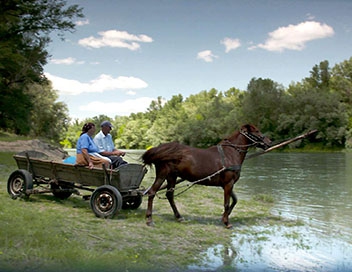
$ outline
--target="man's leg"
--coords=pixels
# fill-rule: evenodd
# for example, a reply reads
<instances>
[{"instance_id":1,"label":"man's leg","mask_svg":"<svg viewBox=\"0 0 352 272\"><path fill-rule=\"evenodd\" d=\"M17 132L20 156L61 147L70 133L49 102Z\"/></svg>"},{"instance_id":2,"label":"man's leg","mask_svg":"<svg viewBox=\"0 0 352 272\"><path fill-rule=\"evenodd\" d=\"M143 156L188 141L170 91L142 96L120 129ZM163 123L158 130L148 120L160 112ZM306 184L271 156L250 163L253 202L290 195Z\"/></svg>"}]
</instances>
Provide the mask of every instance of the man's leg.
<instances>
[{"instance_id":1,"label":"man's leg","mask_svg":"<svg viewBox=\"0 0 352 272\"><path fill-rule=\"evenodd\" d=\"M117 156L109 156L109 158L110 158L112 162L111 164L113 168L116 168L121 165L126 164L128 163L121 158L123 157Z\"/></svg>"}]
</instances>

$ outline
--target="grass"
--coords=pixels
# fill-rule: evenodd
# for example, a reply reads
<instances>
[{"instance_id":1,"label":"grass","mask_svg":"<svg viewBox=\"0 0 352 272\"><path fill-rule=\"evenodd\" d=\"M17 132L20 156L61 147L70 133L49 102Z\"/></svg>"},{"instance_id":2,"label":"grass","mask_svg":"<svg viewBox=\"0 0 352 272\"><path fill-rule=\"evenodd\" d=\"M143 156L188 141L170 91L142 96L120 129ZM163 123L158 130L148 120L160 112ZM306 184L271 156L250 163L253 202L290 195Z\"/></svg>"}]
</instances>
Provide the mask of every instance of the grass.
<instances>
[{"instance_id":1,"label":"grass","mask_svg":"<svg viewBox=\"0 0 352 272\"><path fill-rule=\"evenodd\" d=\"M269 214L275 199L271 196L260 195L250 200L240 199L229 219L234 226L232 230L225 229L221 222L223 191L219 188L200 186L195 186L174 200L185 220L182 224L176 221L166 199L155 197L153 215L156 226L152 228L145 225L146 197L138 210L123 210L112 219L100 219L95 217L89 206L89 202L78 196L72 196L65 200L59 200L51 195L31 195L28 200L20 199L12 200L7 193L7 178L17 167L10 153L0 153L0 271L118 271L185 271L189 265L197 263L200 254L210 247L220 244L224 245L230 243L234 234L248 231L247 226L260 225L274 225L287 224L282 218ZM154 173L150 170L141 184L147 188L153 181Z\"/></svg>"},{"instance_id":2,"label":"grass","mask_svg":"<svg viewBox=\"0 0 352 272\"><path fill-rule=\"evenodd\" d=\"M3 131L0 130L0 141L5 141L7 142L19 140L31 140L32 138L25 136L16 135L14 134Z\"/></svg>"}]
</instances>

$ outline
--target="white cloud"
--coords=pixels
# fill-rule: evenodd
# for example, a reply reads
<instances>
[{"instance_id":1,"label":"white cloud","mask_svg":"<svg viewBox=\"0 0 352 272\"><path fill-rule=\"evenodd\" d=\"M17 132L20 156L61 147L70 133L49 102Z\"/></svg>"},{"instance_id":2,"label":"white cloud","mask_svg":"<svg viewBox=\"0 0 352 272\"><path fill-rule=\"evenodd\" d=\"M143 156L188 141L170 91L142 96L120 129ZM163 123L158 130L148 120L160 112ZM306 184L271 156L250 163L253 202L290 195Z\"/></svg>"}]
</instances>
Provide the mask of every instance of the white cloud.
<instances>
[{"instance_id":1,"label":"white cloud","mask_svg":"<svg viewBox=\"0 0 352 272\"><path fill-rule=\"evenodd\" d=\"M315 18L315 16L309 13L306 14L308 20L313 21Z\"/></svg>"},{"instance_id":2,"label":"white cloud","mask_svg":"<svg viewBox=\"0 0 352 272\"><path fill-rule=\"evenodd\" d=\"M225 39L219 42L224 45L225 45L225 52L227 53L232 50L234 50L240 47L241 45L240 40L238 39L233 39L226 37L227 38L223 38Z\"/></svg>"},{"instance_id":3,"label":"white cloud","mask_svg":"<svg viewBox=\"0 0 352 272\"><path fill-rule=\"evenodd\" d=\"M71 57L67 57L69 58L59 59L51 59L50 62L54 64L61 64L70 65L76 63L76 59ZM81 63L80 61L79 63Z\"/></svg>"},{"instance_id":4,"label":"white cloud","mask_svg":"<svg viewBox=\"0 0 352 272\"><path fill-rule=\"evenodd\" d=\"M102 114L110 116L121 115L130 115L131 113L144 112L147 110L151 103L155 99L148 97L142 97L135 99L128 100L121 102L112 102L106 103L98 101L95 101L79 107L80 111L88 112L91 114Z\"/></svg>"},{"instance_id":5,"label":"white cloud","mask_svg":"<svg viewBox=\"0 0 352 272\"><path fill-rule=\"evenodd\" d=\"M52 75L46 72L45 75L52 83L54 89L59 91L62 95L77 95L85 92L90 93L95 92L100 93L109 90L114 90L121 89L126 90L147 88L148 84L144 81L135 77L131 77L121 76L114 78L110 75L102 74L97 78L87 83L83 83L77 80L67 79Z\"/></svg>"},{"instance_id":6,"label":"white cloud","mask_svg":"<svg viewBox=\"0 0 352 272\"><path fill-rule=\"evenodd\" d=\"M152 38L144 34L138 35L129 34L129 33L125 31L109 30L107 31L103 31L98 33L100 37L96 37L90 36L90 37L79 40L79 44L85 47L96 48L107 47L111 47L126 48L133 51L140 48L140 43L148 43L153 41Z\"/></svg>"},{"instance_id":7,"label":"white cloud","mask_svg":"<svg viewBox=\"0 0 352 272\"><path fill-rule=\"evenodd\" d=\"M217 56L213 54L211 50L206 50L199 52L197 55L197 59L201 59L205 61L206 62L213 62L214 58L217 58Z\"/></svg>"},{"instance_id":8,"label":"white cloud","mask_svg":"<svg viewBox=\"0 0 352 272\"><path fill-rule=\"evenodd\" d=\"M304 49L306 43L313 40L330 37L334 35L334 31L332 27L328 25L313 21L308 21L295 25L289 25L285 27L281 27L269 33L269 38L265 42L265 43L250 47L249 49L261 48L270 51L277 51L281 52L285 50L295 50L300 51Z\"/></svg>"},{"instance_id":9,"label":"white cloud","mask_svg":"<svg viewBox=\"0 0 352 272\"><path fill-rule=\"evenodd\" d=\"M82 26L87 25L89 24L89 20L87 19L83 20L79 20L74 23L78 26Z\"/></svg>"}]
</instances>

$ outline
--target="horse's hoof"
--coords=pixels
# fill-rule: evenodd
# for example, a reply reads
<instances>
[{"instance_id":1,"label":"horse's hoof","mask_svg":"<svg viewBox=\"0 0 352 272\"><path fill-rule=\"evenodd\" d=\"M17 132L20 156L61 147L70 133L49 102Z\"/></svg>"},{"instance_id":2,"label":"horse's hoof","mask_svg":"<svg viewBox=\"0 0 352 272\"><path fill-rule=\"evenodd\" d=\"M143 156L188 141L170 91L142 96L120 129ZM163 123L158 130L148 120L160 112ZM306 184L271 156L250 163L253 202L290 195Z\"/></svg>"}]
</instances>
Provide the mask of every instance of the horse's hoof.
<instances>
[{"instance_id":1,"label":"horse's hoof","mask_svg":"<svg viewBox=\"0 0 352 272\"><path fill-rule=\"evenodd\" d=\"M186 220L182 217L176 219L178 220L176 221L180 222L184 222Z\"/></svg>"},{"instance_id":2,"label":"horse's hoof","mask_svg":"<svg viewBox=\"0 0 352 272\"><path fill-rule=\"evenodd\" d=\"M233 227L233 225L229 224L228 224L224 227L227 229L232 229Z\"/></svg>"},{"instance_id":3,"label":"horse's hoof","mask_svg":"<svg viewBox=\"0 0 352 272\"><path fill-rule=\"evenodd\" d=\"M147 224L146 225L150 227L154 227L155 225L153 221L149 221L145 223Z\"/></svg>"}]
</instances>

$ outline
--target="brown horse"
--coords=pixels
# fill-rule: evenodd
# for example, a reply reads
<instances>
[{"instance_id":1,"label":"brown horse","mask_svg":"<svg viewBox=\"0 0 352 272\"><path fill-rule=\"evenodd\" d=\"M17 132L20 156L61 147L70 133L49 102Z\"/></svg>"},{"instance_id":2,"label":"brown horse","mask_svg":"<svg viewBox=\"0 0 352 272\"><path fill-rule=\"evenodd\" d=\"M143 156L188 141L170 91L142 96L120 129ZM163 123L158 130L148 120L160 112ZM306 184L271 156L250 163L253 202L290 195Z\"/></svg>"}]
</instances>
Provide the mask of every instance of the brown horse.
<instances>
[{"instance_id":1,"label":"brown horse","mask_svg":"<svg viewBox=\"0 0 352 272\"><path fill-rule=\"evenodd\" d=\"M221 219L227 228L231 228L228 218L237 201L236 195L233 191L233 187L239 178L241 167L249 147L259 147L265 149L269 147L271 142L267 137L263 136L255 126L247 124L241 127L240 131L236 131L229 137L223 140L217 145L204 149L194 148L175 142L166 143L150 149L141 156L145 165L155 164L156 177L152 186L147 190L148 196L148 205L146 215L147 225L153 226L152 214L153 200L165 179L167 180L167 187L166 196L177 220L182 221L183 219L178 211L174 201L174 191L177 177L198 184L209 186L221 186L224 191L224 212ZM233 200L230 206L230 196Z\"/></svg>"}]
</instances>

